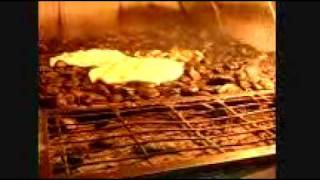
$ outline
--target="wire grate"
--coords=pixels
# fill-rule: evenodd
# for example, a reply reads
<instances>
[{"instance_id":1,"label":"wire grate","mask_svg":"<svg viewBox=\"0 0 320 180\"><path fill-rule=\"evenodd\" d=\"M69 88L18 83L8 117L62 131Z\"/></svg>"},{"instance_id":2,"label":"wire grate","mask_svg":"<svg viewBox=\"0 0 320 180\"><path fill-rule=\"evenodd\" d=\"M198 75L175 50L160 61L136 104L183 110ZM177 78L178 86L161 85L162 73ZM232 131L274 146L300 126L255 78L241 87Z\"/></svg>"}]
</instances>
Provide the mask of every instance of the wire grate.
<instances>
[{"instance_id":1,"label":"wire grate","mask_svg":"<svg viewBox=\"0 0 320 180\"><path fill-rule=\"evenodd\" d=\"M143 175L153 168L158 167L165 169L170 169L170 164L175 163L182 167L191 159L195 161L200 158L222 156L226 154L243 150L250 150L261 147L269 147L275 144L275 117L274 94L270 92L257 92L249 94L229 96L189 101L147 105L134 108L124 108L95 111L62 113L58 115L48 115L45 119L47 126L47 144L45 145L49 158L48 166L51 170L49 177L75 177L84 175L104 173L106 177L131 176L123 170L127 168L141 169L136 171L136 175ZM194 167L197 163L193 162Z\"/></svg>"}]
</instances>

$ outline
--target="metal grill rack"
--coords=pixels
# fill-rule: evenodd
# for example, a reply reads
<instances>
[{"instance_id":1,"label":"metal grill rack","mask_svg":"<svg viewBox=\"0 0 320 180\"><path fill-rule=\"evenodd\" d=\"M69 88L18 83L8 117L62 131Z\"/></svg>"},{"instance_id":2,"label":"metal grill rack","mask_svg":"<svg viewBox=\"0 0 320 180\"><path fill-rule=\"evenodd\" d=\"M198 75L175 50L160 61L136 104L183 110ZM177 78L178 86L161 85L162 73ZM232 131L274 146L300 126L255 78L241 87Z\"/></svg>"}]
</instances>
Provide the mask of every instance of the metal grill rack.
<instances>
[{"instance_id":1,"label":"metal grill rack","mask_svg":"<svg viewBox=\"0 0 320 180\"><path fill-rule=\"evenodd\" d=\"M275 155L275 98L273 92L256 92L247 94L219 96L205 100L197 100L148 105L134 108L115 108L96 111L70 112L64 112L50 115L46 114L41 116L43 134L41 160L43 176L52 177L95 177L118 178L138 176L196 166L211 164L216 164L244 159L271 155Z\"/></svg>"}]
</instances>

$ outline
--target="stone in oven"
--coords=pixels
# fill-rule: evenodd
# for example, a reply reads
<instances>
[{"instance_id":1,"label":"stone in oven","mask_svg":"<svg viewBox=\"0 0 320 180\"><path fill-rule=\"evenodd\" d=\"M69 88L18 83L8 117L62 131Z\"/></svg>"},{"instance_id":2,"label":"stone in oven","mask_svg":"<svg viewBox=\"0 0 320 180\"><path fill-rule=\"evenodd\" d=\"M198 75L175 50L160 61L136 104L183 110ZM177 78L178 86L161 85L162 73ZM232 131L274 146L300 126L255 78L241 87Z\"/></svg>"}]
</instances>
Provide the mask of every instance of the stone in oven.
<instances>
[{"instance_id":1,"label":"stone in oven","mask_svg":"<svg viewBox=\"0 0 320 180\"><path fill-rule=\"evenodd\" d=\"M119 93L115 93L117 94L113 94L111 97L111 101L115 103L118 103L123 101L124 99L124 97Z\"/></svg>"},{"instance_id":2,"label":"stone in oven","mask_svg":"<svg viewBox=\"0 0 320 180\"><path fill-rule=\"evenodd\" d=\"M241 88L247 90L251 88L252 86L252 84L250 82L246 81L240 81L239 84Z\"/></svg>"},{"instance_id":3,"label":"stone in oven","mask_svg":"<svg viewBox=\"0 0 320 180\"><path fill-rule=\"evenodd\" d=\"M56 67L61 68L67 67L67 64L66 63L62 61L58 61L55 65Z\"/></svg>"},{"instance_id":4,"label":"stone in oven","mask_svg":"<svg viewBox=\"0 0 320 180\"><path fill-rule=\"evenodd\" d=\"M234 78L228 75L219 75L215 76L211 79L208 80L207 84L210 85L222 85L235 82Z\"/></svg>"},{"instance_id":5,"label":"stone in oven","mask_svg":"<svg viewBox=\"0 0 320 180\"><path fill-rule=\"evenodd\" d=\"M221 94L230 93L237 93L242 92L242 89L238 86L235 84L234 84L228 83L230 84L226 84L217 89L217 93Z\"/></svg>"},{"instance_id":6,"label":"stone in oven","mask_svg":"<svg viewBox=\"0 0 320 180\"><path fill-rule=\"evenodd\" d=\"M54 85L49 85L44 89L46 89L46 93L50 95L55 95L59 94L60 91L59 87L58 87Z\"/></svg>"},{"instance_id":7,"label":"stone in oven","mask_svg":"<svg viewBox=\"0 0 320 180\"><path fill-rule=\"evenodd\" d=\"M189 71L190 78L191 77L193 80L197 81L201 79L201 77L200 73L193 68L192 66Z\"/></svg>"},{"instance_id":8,"label":"stone in oven","mask_svg":"<svg viewBox=\"0 0 320 180\"><path fill-rule=\"evenodd\" d=\"M274 83L270 80L266 78L262 78L258 83L264 88L262 89L271 90L275 88L275 87Z\"/></svg>"},{"instance_id":9,"label":"stone in oven","mask_svg":"<svg viewBox=\"0 0 320 180\"><path fill-rule=\"evenodd\" d=\"M138 91L137 89L139 95L144 98L152 98L160 96L160 92L155 88L153 88L149 87L151 88L141 87L139 89L138 87Z\"/></svg>"},{"instance_id":10,"label":"stone in oven","mask_svg":"<svg viewBox=\"0 0 320 180\"><path fill-rule=\"evenodd\" d=\"M65 129L71 130L76 129L75 123L76 125L77 123L76 119L72 118L61 118L60 120L63 125L64 125Z\"/></svg>"},{"instance_id":11,"label":"stone in oven","mask_svg":"<svg viewBox=\"0 0 320 180\"><path fill-rule=\"evenodd\" d=\"M197 85L192 85L190 86L186 86L181 88L181 95L184 96L191 96L197 94L199 91L199 87L195 86Z\"/></svg>"}]
</instances>

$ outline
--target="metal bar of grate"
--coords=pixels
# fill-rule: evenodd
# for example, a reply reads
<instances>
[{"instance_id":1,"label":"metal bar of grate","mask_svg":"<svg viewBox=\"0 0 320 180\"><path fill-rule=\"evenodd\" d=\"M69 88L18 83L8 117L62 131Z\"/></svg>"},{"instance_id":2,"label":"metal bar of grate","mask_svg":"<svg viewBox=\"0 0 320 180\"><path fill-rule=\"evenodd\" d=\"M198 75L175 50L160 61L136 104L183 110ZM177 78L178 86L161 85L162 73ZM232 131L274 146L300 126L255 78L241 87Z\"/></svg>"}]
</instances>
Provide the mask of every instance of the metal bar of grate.
<instances>
[{"instance_id":1,"label":"metal bar of grate","mask_svg":"<svg viewBox=\"0 0 320 180\"><path fill-rule=\"evenodd\" d=\"M256 124L256 122L251 122L246 119L242 114L238 113L231 107L225 104L226 103L219 99L216 101L218 102L233 114L237 116L246 122L250 123L252 125L257 128L259 128ZM270 135L274 135L268 131L265 131Z\"/></svg>"},{"instance_id":2,"label":"metal bar of grate","mask_svg":"<svg viewBox=\"0 0 320 180\"><path fill-rule=\"evenodd\" d=\"M63 154L61 158L62 158L65 168L65 171L66 175L70 175L71 173L70 168L68 163L67 152L65 146L62 146L62 148ZM62 130L60 125L60 121L57 119L56 118L56 123L57 123L59 128L58 129L59 136L62 137L63 135Z\"/></svg>"},{"instance_id":3,"label":"metal bar of grate","mask_svg":"<svg viewBox=\"0 0 320 180\"><path fill-rule=\"evenodd\" d=\"M125 119L124 121L120 114L120 110L119 112L116 108L115 113L123 125L127 130L132 138L136 144L142 151L144 155L145 158L147 159L149 155L145 148L144 148L136 137L134 133L134 131L133 133L127 125ZM152 164L149 160L148 162L151 164Z\"/></svg>"},{"instance_id":4,"label":"metal bar of grate","mask_svg":"<svg viewBox=\"0 0 320 180\"><path fill-rule=\"evenodd\" d=\"M40 120L39 123L39 131L40 129L39 138L40 141L39 146L39 150L40 154L39 155L40 167L42 170L41 172L40 170L40 175L44 177L44 176L48 176L47 177L52 175L52 171L51 166L47 166L47 163L48 165L50 161L49 156L49 152L47 151L48 139L48 122L47 122L45 117L43 117L43 114L40 110L39 115Z\"/></svg>"},{"instance_id":5,"label":"metal bar of grate","mask_svg":"<svg viewBox=\"0 0 320 180\"><path fill-rule=\"evenodd\" d=\"M80 173L73 176L79 178L106 178L106 177L119 179L124 178L134 178L141 177L144 175L150 175L159 173L168 172L180 169L185 169L195 167L208 166L208 165L212 166L222 164L228 162L235 162L239 161L239 154L243 154L240 158L244 160L247 159L253 159L261 157L261 153L269 157L273 155L275 151L275 145L272 146L256 148L248 150L242 150L235 152L231 153L227 153L220 156L203 157L195 159L190 159L183 164L180 164L180 162L175 162L165 165L167 166L162 166L162 164L158 164L150 168L145 168L141 169L137 168L132 168L132 165L126 166L121 166L122 170L115 172L103 172L106 169L99 168L94 172L84 173ZM128 169L132 169L132 171L128 171ZM102 170L102 172L97 172L97 171Z\"/></svg>"},{"instance_id":6,"label":"metal bar of grate","mask_svg":"<svg viewBox=\"0 0 320 180\"><path fill-rule=\"evenodd\" d=\"M145 155L142 155L138 156L129 157L121 158L117 158L109 160L98 161L89 163L85 163L80 166L85 166L97 164L106 163L115 162L124 161L132 159L145 159ZM192 151L203 150L208 150L212 148L213 147L205 146L204 147L190 148L181 149L175 153L184 152ZM168 152L156 152L158 153L149 154L148 157L150 157L163 154L167 154ZM257 143L260 141L254 141L252 142L240 144L243 145L248 145ZM239 144L226 144L228 145L224 145L224 147L231 146L241 145ZM267 138L264 140L268 140L273 138ZM73 166L69 166L72 168L73 168ZM174 152L169 152L171 153L173 153Z\"/></svg>"},{"instance_id":7,"label":"metal bar of grate","mask_svg":"<svg viewBox=\"0 0 320 180\"><path fill-rule=\"evenodd\" d=\"M197 140L208 140L208 138L215 138L232 136L244 134L251 133L263 130L267 130L270 129L275 128L275 126L271 126L273 127L255 129L242 133L233 133L225 134L217 136L211 135L207 135L206 137L202 138L203 137L191 138L171 138L165 139L151 140L139 142L141 146L142 145L150 143L165 142L180 141ZM120 145L110 147L113 149L122 148L130 146L134 146L137 144L135 143L130 143L128 144ZM82 142L68 142L68 145L70 145L73 143L84 143ZM95 151L93 151L84 151L84 153L91 153ZM63 143L58 143L60 144L53 144L56 146L63 145ZM91 142L93 141L89 141L87 142ZM223 152L225 151L220 151ZM208 148L210 148L209 146ZM150 156L149 154L148 156Z\"/></svg>"},{"instance_id":8,"label":"metal bar of grate","mask_svg":"<svg viewBox=\"0 0 320 180\"><path fill-rule=\"evenodd\" d=\"M232 118L239 117L239 115L242 116L255 114L268 112L272 112L276 109L275 108L271 108L269 109L262 109L257 111L244 113L239 113L227 116L222 116L214 118L209 119L197 120L189 120L188 123L194 123L211 122L216 120L217 121ZM129 126L141 124L183 124L185 123L181 121L144 121L142 122L130 122L125 124L128 126ZM120 125L116 125L110 126L106 128L102 128L94 131L100 131L113 129L125 127L121 123ZM90 132L93 130L80 130L82 131L65 132L65 134L77 132L81 133L84 132ZM89 124L96 124L94 123L88 123L84 124L80 123L76 125L78 126ZM64 124L64 126L68 126L68 125L72 126L76 126L73 124ZM95 121L100 123L105 122L107 122L102 120L101 122L99 121ZM213 110L214 108L209 105L206 106L210 106ZM51 125L51 127L53 126L55 125ZM256 121L259 122L261 121Z\"/></svg>"},{"instance_id":9,"label":"metal bar of grate","mask_svg":"<svg viewBox=\"0 0 320 180\"><path fill-rule=\"evenodd\" d=\"M159 98L156 102L152 101L143 101L135 102L135 106L141 108L148 107L153 108L153 106L159 106L159 105L163 107L164 104L172 104L176 106L187 103L193 103L206 102L213 101L218 98L222 99L235 98L244 98L260 94L258 95L264 96L273 94L273 91L265 90L257 92L247 92L241 93L241 96L237 95L227 94L221 94L217 95L217 94L212 95L200 96L194 96L179 98L175 97L169 98ZM58 109L48 110L49 112L47 113L55 114L59 113L57 114L81 113L85 113L89 111L99 111L108 109L117 108L121 111L124 109L126 110L131 108L133 108L124 104L126 103L115 103L105 102L102 104L92 104L92 106L80 107L74 108L70 107L62 109Z\"/></svg>"},{"instance_id":10,"label":"metal bar of grate","mask_svg":"<svg viewBox=\"0 0 320 180\"><path fill-rule=\"evenodd\" d=\"M101 115L112 115L113 113L98 112L96 113L88 113L80 115L79 114L73 115L69 115L69 117L74 117L72 118L81 117L87 117ZM139 109L135 109L124 111L120 111L120 113L125 113L132 112L130 113L146 111L155 108L148 108L150 109L144 108L137 108ZM243 107L248 107L256 105L261 105L258 103L247 103L249 104L231 105L230 105L231 107L236 106L236 107L240 107L245 108ZM93 120L89 122L82 122L78 123L79 125L83 124L84 125L88 124L92 124L100 122L105 122L110 120L108 119L103 120L99 119L101 120L95 121ZM212 109L212 106L204 102L200 104L207 108ZM193 104L187 104L183 106L183 107L192 107ZM272 102L265 102L266 105L273 104ZM215 110L220 110L225 108L215 108ZM182 106L174 106L177 107L182 107ZM172 104L171 107L173 107ZM165 107L167 106L162 106ZM67 125L69 124L64 124ZM155 122L154 120L153 122Z\"/></svg>"},{"instance_id":11,"label":"metal bar of grate","mask_svg":"<svg viewBox=\"0 0 320 180\"><path fill-rule=\"evenodd\" d=\"M51 145L55 146L66 143L70 144L85 143L91 142L94 141L108 140L109 139L121 137L132 136L129 134L121 135L123 134L116 136L110 136L102 138L93 139L78 141L63 141L59 142L51 143ZM183 130L175 129L157 129L145 131L143 131L139 133L134 133L137 134L155 133L157 132L162 133L160 132L177 131L192 131L192 132L196 131L211 130L209 129L203 129L197 128L199 129L194 128L192 129L181 129ZM199 137L200 138L187 138L182 140L203 140L207 141L207 138L203 138ZM235 134L220 135L215 137L222 137L230 135L236 135L245 134L243 133L233 133ZM262 129L256 129L254 130L249 130L245 133L252 132L253 132L261 130ZM168 139L171 140L180 140L178 139ZM145 142L140 142L140 144L143 144ZM212 130L216 130L219 128L216 128ZM158 142L156 141L150 141L153 142ZM221 127L220 129L222 129ZM162 141L164 141L163 139Z\"/></svg>"},{"instance_id":12,"label":"metal bar of grate","mask_svg":"<svg viewBox=\"0 0 320 180\"><path fill-rule=\"evenodd\" d=\"M251 97L256 101L261 103L261 99L262 99L268 102L270 100L268 98L259 94L257 94L254 96ZM271 132L269 131L271 130L266 130L266 132L270 135L274 134ZM261 106L260 108L262 108Z\"/></svg>"},{"instance_id":13,"label":"metal bar of grate","mask_svg":"<svg viewBox=\"0 0 320 180\"><path fill-rule=\"evenodd\" d=\"M181 112L176 111L174 108L175 107L170 106L171 109L178 118L183 122L184 122L187 127L191 129L190 130L192 129L197 136L204 139L207 144L208 145L216 149L221 152L224 152L217 144L211 141L201 134L198 129L193 128L190 123L187 122L181 113Z\"/></svg>"},{"instance_id":14,"label":"metal bar of grate","mask_svg":"<svg viewBox=\"0 0 320 180\"><path fill-rule=\"evenodd\" d=\"M242 123L227 125L222 125L218 127L214 127L196 128L189 128L185 129L177 128L176 129L172 128L168 129L169 128L159 129L150 129L146 131L141 131L134 133L136 134L140 134L151 133L167 131L193 131L212 130L219 130L225 128L237 126L241 125L245 125L252 124L252 122L246 122ZM130 136L130 134L122 134L118 135L110 136L106 137L97 139L92 139L86 141L99 140L114 138ZM92 132L93 130L84 130L80 131L67 132L64 134L71 134L76 132L79 133ZM264 119L262 120L258 120L254 122L257 123L269 121L273 119ZM193 123L209 122L212 120L204 120L202 121L195 122L193 121L187 123ZM145 123L141 122L139 123L127 123L127 125L147 124L148 123ZM93 131L99 131L110 130L110 128L107 128L103 129L95 130ZM258 112L272 112L272 109L268 110L260 111ZM238 117L238 115L231 115L233 116L229 116L229 118L234 117ZM228 116L225 117L227 118L215 118L219 120L228 118ZM66 141L69 143L76 143L78 142ZM250 113L247 114L256 114L252 112ZM181 123L176 122L179 124L183 123L185 122L179 122ZM53 145L58 144L60 144L58 143L53 143ZM123 125L119 126L117 127L123 127ZM85 141L78 141L81 142L87 142ZM64 143L65 142L60 142L60 143Z\"/></svg>"}]
</instances>

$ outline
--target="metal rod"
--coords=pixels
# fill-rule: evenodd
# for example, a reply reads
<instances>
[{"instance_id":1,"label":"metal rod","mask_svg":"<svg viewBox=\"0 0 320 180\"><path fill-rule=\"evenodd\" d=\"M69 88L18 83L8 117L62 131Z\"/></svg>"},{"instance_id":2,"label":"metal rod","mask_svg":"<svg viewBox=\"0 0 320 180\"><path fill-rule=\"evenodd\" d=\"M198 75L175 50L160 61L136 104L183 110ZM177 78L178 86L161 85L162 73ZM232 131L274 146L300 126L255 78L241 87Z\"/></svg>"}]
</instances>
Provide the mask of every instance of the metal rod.
<instances>
[{"instance_id":1,"label":"metal rod","mask_svg":"<svg viewBox=\"0 0 320 180\"><path fill-rule=\"evenodd\" d=\"M206 137L201 134L198 129L193 128L193 126L186 121L182 114L174 109L174 107L170 107L176 116L185 123L188 128L193 129L194 129L194 133L199 137L204 139L207 144L213 147L219 151L220 152L224 152L217 144L211 141Z\"/></svg>"},{"instance_id":2,"label":"metal rod","mask_svg":"<svg viewBox=\"0 0 320 180\"><path fill-rule=\"evenodd\" d=\"M254 122L248 121L247 122L235 124L227 125L221 125L220 127L204 128L189 128L185 129L177 128L163 128L151 129L144 131L135 132L135 134L141 134L152 133L170 131L182 131L180 132L187 131L203 131L218 130L240 126L253 124L252 123ZM108 138L125 137L130 136L130 134L122 134L120 135L110 136L104 138ZM264 122L271 121L274 119L262 119L264 120L255 121L255 123L259 123ZM80 133L86 133L84 132L75 132L78 136L79 134ZM75 136L67 136L69 139ZM94 130L92 131L88 131L91 132L95 132L99 130Z\"/></svg>"},{"instance_id":3,"label":"metal rod","mask_svg":"<svg viewBox=\"0 0 320 180\"><path fill-rule=\"evenodd\" d=\"M61 158L62 158L65 168L65 172L67 176L71 174L70 168L69 166L67 154L66 147L64 146L62 146L61 149L63 153ZM58 127L59 136L62 137L63 135L62 130L60 124L60 119L56 118L58 119L55 119L56 123L57 123L59 128Z\"/></svg>"},{"instance_id":4,"label":"metal rod","mask_svg":"<svg viewBox=\"0 0 320 180\"><path fill-rule=\"evenodd\" d=\"M144 155L140 155L140 156L129 157L121 158L117 158L109 160L98 161L94 162L86 163L81 164L81 166L86 166L99 164L103 163L107 163L123 161L127 160L136 159L143 159L144 157ZM187 152L201 150L205 150L213 148L209 146L205 146L207 147L202 147L190 148L180 149L174 152L176 153L183 152ZM233 144L226 145L223 147L234 146L241 146L255 144L261 142L259 141L251 141L253 142L243 143L239 143L235 145ZM150 157L157 155L168 154L168 152L157 152L159 153L149 154L149 158ZM80 167L78 166L71 166L73 165L70 166L71 168L76 167ZM265 139L268 140L273 140L273 138L268 138L270 139ZM172 153L171 151L170 153Z\"/></svg>"},{"instance_id":5,"label":"metal rod","mask_svg":"<svg viewBox=\"0 0 320 180\"><path fill-rule=\"evenodd\" d=\"M86 125L93 125L97 123L101 123L108 122L112 119L103 119L103 118L100 120L93 120L89 122L80 122L76 124L77 126ZM75 118L93 116L109 115L113 115L113 113L92 113L94 114L75 115L70 115L67 117ZM207 103L199 103L203 106L211 110L220 111L218 110L222 110L226 109L224 107L220 108L215 108L210 105ZM148 120L143 122L144 123L179 123L179 121L159 121L161 120L153 121ZM233 105L236 106L238 108L248 107L258 105L262 105L258 103L249 103L245 105ZM247 115L253 113L262 113L266 111L264 110L271 110L272 112L272 109L261 109L261 111L255 111L244 113L244 115ZM219 120L225 118L229 118L230 116L222 116L214 118L206 121L216 120ZM274 104L273 102L264 102L264 105L269 105ZM133 122L132 124L130 121L128 125L132 125L136 123L137 124L142 123L140 122ZM202 112L196 114L202 114L209 113L204 110L206 112ZM184 106L184 107L192 109L192 106ZM64 124L65 126L72 125L76 125L74 124ZM122 125L115 125L113 126L109 126L112 127L117 127ZM125 112L130 112L134 113L134 111L127 111ZM139 112L139 110L136 110L136 112ZM50 128L53 125L49 125ZM232 117L237 117L235 116L231 116ZM233 107L232 105L229 106ZM180 107L181 109L181 106L177 106ZM255 99L258 100L260 99ZM188 121L191 122L193 121ZM197 122L199 121L194 121Z\"/></svg>"},{"instance_id":6,"label":"metal rod","mask_svg":"<svg viewBox=\"0 0 320 180\"><path fill-rule=\"evenodd\" d=\"M160 142L174 141L178 141L197 140L208 140L208 138L216 138L232 136L246 134L256 132L258 131L272 129L276 127L277 126L270 126L272 127L264 128L258 128L250 130L245 131L247 132L235 133L231 133L219 135L206 135L206 137L203 137L199 136L196 138L173 138L163 139L151 140L139 142L140 144L144 144ZM111 139L111 137L105 137L107 138L102 138L91 140L73 141L61 142L57 143L53 143L50 145L59 146L65 144L72 146L72 144L83 143L91 143L97 141L101 141ZM115 148L121 148L129 146L133 146L137 144L134 143L130 143L128 144L116 146L112 146L113 150Z\"/></svg>"},{"instance_id":7,"label":"metal rod","mask_svg":"<svg viewBox=\"0 0 320 180\"><path fill-rule=\"evenodd\" d=\"M135 135L135 134L127 125L125 121L120 114L119 110L115 109L115 112L118 118L123 124L125 128L126 128L129 133L131 137L139 148L140 148L145 156L146 159L149 155L145 148L143 147ZM149 161L148 159L149 164L153 164Z\"/></svg>"},{"instance_id":8,"label":"metal rod","mask_svg":"<svg viewBox=\"0 0 320 180\"><path fill-rule=\"evenodd\" d=\"M240 118L246 122L250 123L252 125L257 128L259 127L257 126L255 121L250 121L245 118L244 115L238 113L231 107L227 106L224 102L220 100L219 103L220 103L228 109L232 114L236 115ZM265 132L269 134L269 135L273 135L274 134L268 131Z\"/></svg>"}]
</instances>

